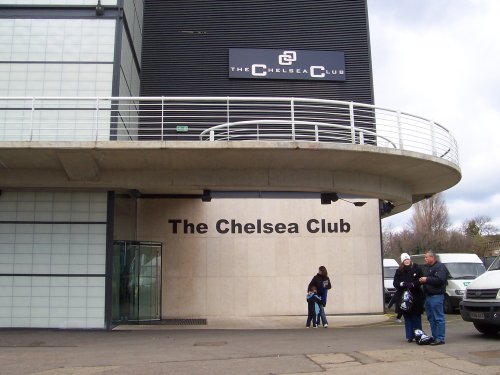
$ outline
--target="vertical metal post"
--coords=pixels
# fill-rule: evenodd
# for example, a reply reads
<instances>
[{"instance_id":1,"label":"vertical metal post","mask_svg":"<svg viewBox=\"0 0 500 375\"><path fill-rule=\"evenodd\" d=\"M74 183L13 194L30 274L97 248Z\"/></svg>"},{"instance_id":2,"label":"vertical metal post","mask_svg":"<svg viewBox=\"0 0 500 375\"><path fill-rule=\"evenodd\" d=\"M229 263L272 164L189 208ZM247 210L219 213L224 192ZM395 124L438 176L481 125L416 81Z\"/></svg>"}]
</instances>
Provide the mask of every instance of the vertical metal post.
<instances>
[{"instance_id":1,"label":"vertical metal post","mask_svg":"<svg viewBox=\"0 0 500 375\"><path fill-rule=\"evenodd\" d=\"M359 134L359 138L361 146L362 145L364 145L364 133L360 131Z\"/></svg>"},{"instance_id":2,"label":"vertical metal post","mask_svg":"<svg viewBox=\"0 0 500 375\"><path fill-rule=\"evenodd\" d=\"M98 129L99 121L98 123L99 109L99 97L97 97L96 100L96 117L95 121L96 131L96 143L98 140Z\"/></svg>"},{"instance_id":3,"label":"vertical metal post","mask_svg":"<svg viewBox=\"0 0 500 375\"><path fill-rule=\"evenodd\" d=\"M210 141L214 141L215 137L214 132L214 130L211 130L210 133L209 139Z\"/></svg>"},{"instance_id":4,"label":"vertical metal post","mask_svg":"<svg viewBox=\"0 0 500 375\"><path fill-rule=\"evenodd\" d=\"M227 132L227 139L229 142L230 138L230 134L229 133L230 129L229 125L230 119L230 111L229 96L227 97L226 106L226 114Z\"/></svg>"},{"instance_id":5,"label":"vertical metal post","mask_svg":"<svg viewBox=\"0 0 500 375\"><path fill-rule=\"evenodd\" d=\"M354 114L353 103L352 100L349 104L350 125L351 127L351 141L354 145L356 142L356 136L355 129Z\"/></svg>"},{"instance_id":6,"label":"vertical metal post","mask_svg":"<svg viewBox=\"0 0 500 375\"><path fill-rule=\"evenodd\" d=\"M397 111L397 123L398 131L399 147L402 151L404 149L403 136L403 132L401 119L401 115L400 111Z\"/></svg>"},{"instance_id":7,"label":"vertical metal post","mask_svg":"<svg viewBox=\"0 0 500 375\"><path fill-rule=\"evenodd\" d=\"M450 156L448 160L455 162L458 164L458 155L455 155L455 152L456 148L454 144L454 141L450 133L448 131L448 138L450 154L449 156Z\"/></svg>"},{"instance_id":8,"label":"vertical metal post","mask_svg":"<svg viewBox=\"0 0 500 375\"><path fill-rule=\"evenodd\" d=\"M292 134L292 141L295 141L296 137L295 136L295 126L294 109L294 98L291 98L291 116Z\"/></svg>"},{"instance_id":9,"label":"vertical metal post","mask_svg":"<svg viewBox=\"0 0 500 375\"><path fill-rule=\"evenodd\" d=\"M161 106L161 139L163 142L164 136L164 98L162 95Z\"/></svg>"},{"instance_id":10,"label":"vertical metal post","mask_svg":"<svg viewBox=\"0 0 500 375\"><path fill-rule=\"evenodd\" d=\"M435 125L434 121L431 120L429 121L430 125L431 139L432 155L435 156L436 156L436 149L435 130Z\"/></svg>"},{"instance_id":11,"label":"vertical metal post","mask_svg":"<svg viewBox=\"0 0 500 375\"><path fill-rule=\"evenodd\" d=\"M319 136L318 125L316 124L314 125L315 131L315 141L318 142L319 142Z\"/></svg>"},{"instance_id":12,"label":"vertical metal post","mask_svg":"<svg viewBox=\"0 0 500 375\"><path fill-rule=\"evenodd\" d=\"M30 136L29 141L32 141L33 139L33 135L34 117L35 103L35 99L36 98L32 97L31 104L31 117L30 132Z\"/></svg>"}]
</instances>

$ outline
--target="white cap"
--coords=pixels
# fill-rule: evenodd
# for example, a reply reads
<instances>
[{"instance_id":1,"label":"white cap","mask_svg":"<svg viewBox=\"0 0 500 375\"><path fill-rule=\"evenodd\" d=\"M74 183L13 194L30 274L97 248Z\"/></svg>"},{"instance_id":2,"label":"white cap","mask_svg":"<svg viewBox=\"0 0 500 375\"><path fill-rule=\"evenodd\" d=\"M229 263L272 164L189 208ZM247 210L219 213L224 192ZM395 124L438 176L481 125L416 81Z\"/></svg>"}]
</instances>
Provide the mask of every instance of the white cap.
<instances>
[{"instance_id":1,"label":"white cap","mask_svg":"<svg viewBox=\"0 0 500 375\"><path fill-rule=\"evenodd\" d=\"M402 263L406 260L411 260L410 255L406 253L402 253L401 256L401 263Z\"/></svg>"}]
</instances>

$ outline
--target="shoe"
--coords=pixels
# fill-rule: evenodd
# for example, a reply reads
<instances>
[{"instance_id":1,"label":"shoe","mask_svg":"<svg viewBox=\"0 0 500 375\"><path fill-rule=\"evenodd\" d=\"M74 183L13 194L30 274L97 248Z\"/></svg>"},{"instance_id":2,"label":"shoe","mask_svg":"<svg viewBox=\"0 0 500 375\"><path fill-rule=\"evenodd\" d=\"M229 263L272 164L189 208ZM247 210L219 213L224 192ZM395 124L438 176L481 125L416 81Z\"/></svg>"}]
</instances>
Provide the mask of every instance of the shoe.
<instances>
[{"instance_id":1,"label":"shoe","mask_svg":"<svg viewBox=\"0 0 500 375\"><path fill-rule=\"evenodd\" d=\"M396 319L397 324L398 323L402 323L402 320L400 319Z\"/></svg>"},{"instance_id":2,"label":"shoe","mask_svg":"<svg viewBox=\"0 0 500 375\"><path fill-rule=\"evenodd\" d=\"M324 328L328 328L328 324L324 324L323 327Z\"/></svg>"},{"instance_id":3,"label":"shoe","mask_svg":"<svg viewBox=\"0 0 500 375\"><path fill-rule=\"evenodd\" d=\"M409 343L413 342L413 338L409 338L411 339L407 339L408 344Z\"/></svg>"},{"instance_id":4,"label":"shoe","mask_svg":"<svg viewBox=\"0 0 500 375\"><path fill-rule=\"evenodd\" d=\"M317 326L313 326L313 328L319 328Z\"/></svg>"},{"instance_id":5,"label":"shoe","mask_svg":"<svg viewBox=\"0 0 500 375\"><path fill-rule=\"evenodd\" d=\"M440 340L437 340L433 341L429 344L433 346L437 345L441 345L445 344L445 341Z\"/></svg>"},{"instance_id":6,"label":"shoe","mask_svg":"<svg viewBox=\"0 0 500 375\"><path fill-rule=\"evenodd\" d=\"M310 326L306 326L306 328L310 328Z\"/></svg>"}]
</instances>

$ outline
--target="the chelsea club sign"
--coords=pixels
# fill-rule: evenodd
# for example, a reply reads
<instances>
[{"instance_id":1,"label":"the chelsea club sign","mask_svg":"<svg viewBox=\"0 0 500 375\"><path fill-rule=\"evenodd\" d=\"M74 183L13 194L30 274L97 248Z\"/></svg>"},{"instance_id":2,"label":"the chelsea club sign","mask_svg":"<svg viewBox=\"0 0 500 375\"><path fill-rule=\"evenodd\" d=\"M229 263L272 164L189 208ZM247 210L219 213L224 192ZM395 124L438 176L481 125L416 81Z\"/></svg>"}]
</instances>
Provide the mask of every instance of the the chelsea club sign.
<instances>
[{"instance_id":1,"label":"the chelsea club sign","mask_svg":"<svg viewBox=\"0 0 500 375\"><path fill-rule=\"evenodd\" d=\"M345 57L343 52L328 51L294 50L260 49L232 48L229 51L229 78L268 79L309 80L338 81L346 81L345 66Z\"/></svg>"},{"instance_id":2,"label":"the chelsea club sign","mask_svg":"<svg viewBox=\"0 0 500 375\"><path fill-rule=\"evenodd\" d=\"M260 219L250 222L243 222L233 219L228 219L224 218L216 221L213 227L205 222L194 222L187 219L168 219L169 232L173 234L207 234L214 229L217 234L300 234L303 228L307 233L315 234L318 233L326 234L349 233L351 230L351 225L347 220L341 219L337 221L331 221L323 218L319 219L314 218L308 220L302 225L296 222L279 222L275 223L265 220Z\"/></svg>"}]
</instances>

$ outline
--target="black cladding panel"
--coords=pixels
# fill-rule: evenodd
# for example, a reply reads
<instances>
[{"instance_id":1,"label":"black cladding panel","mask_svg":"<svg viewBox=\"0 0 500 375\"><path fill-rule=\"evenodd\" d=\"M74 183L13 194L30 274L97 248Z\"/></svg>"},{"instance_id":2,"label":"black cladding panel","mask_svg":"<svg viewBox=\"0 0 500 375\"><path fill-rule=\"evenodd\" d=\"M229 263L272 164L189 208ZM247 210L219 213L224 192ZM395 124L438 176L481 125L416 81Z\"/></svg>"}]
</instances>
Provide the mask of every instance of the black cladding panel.
<instances>
[{"instance_id":1,"label":"black cladding panel","mask_svg":"<svg viewBox=\"0 0 500 375\"><path fill-rule=\"evenodd\" d=\"M141 84L141 96L258 96L303 97L353 101L373 104L373 95L366 0L231 0L145 0ZM228 70L229 48L266 48L290 50L337 51L345 54L345 81L269 80L229 78Z\"/></svg>"}]
</instances>

